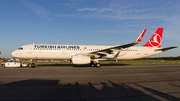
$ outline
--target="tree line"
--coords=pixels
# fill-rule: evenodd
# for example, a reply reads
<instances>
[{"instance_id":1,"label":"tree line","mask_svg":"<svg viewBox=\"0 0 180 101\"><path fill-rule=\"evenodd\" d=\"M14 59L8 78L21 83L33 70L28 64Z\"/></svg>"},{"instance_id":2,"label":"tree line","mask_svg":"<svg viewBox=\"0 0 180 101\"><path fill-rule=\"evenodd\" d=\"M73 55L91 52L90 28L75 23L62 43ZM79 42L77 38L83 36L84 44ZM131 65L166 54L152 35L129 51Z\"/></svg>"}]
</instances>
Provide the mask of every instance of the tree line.
<instances>
[{"instance_id":1,"label":"tree line","mask_svg":"<svg viewBox=\"0 0 180 101\"><path fill-rule=\"evenodd\" d=\"M180 56L176 57L152 57L140 59L141 60L147 59L156 60L180 60Z\"/></svg>"}]
</instances>

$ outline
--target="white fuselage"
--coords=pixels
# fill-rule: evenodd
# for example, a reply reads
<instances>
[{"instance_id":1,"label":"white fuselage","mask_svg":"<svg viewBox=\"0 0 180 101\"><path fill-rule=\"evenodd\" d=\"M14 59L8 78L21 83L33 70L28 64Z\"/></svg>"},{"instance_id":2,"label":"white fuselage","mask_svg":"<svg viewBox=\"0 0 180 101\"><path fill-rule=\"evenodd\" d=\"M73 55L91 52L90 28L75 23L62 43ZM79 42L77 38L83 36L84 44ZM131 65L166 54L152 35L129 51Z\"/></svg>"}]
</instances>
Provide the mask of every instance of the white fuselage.
<instances>
[{"instance_id":1,"label":"white fuselage","mask_svg":"<svg viewBox=\"0 0 180 101\"><path fill-rule=\"evenodd\" d=\"M19 49L12 52L12 56L20 58L29 59L71 59L72 56L78 54L84 54L100 50L109 48L115 46L109 46L91 45L63 45L45 44L31 44L29 45L25 45L20 47ZM113 50L113 53L109 54L105 53L104 54L108 54L105 56L100 58L99 60L107 60L108 58L111 59L119 52L118 56L115 58L114 59L117 60L124 60L137 59L146 57L158 54L164 52L162 51L155 51L155 50L160 48L149 47L133 46L131 47L118 50ZM101 53L103 54L103 52Z\"/></svg>"}]
</instances>

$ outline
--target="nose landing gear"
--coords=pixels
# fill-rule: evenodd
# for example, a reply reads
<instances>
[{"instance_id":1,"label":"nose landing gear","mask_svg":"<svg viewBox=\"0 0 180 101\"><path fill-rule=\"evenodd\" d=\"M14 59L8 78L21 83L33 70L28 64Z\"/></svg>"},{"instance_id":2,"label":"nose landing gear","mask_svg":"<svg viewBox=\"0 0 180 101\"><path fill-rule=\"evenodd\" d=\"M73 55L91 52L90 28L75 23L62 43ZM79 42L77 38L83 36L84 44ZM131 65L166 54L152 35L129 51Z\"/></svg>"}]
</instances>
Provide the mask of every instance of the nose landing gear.
<instances>
[{"instance_id":1,"label":"nose landing gear","mask_svg":"<svg viewBox=\"0 0 180 101\"><path fill-rule=\"evenodd\" d=\"M27 66L27 67L34 68L35 66L35 64L33 63L29 63Z\"/></svg>"},{"instance_id":2,"label":"nose landing gear","mask_svg":"<svg viewBox=\"0 0 180 101\"><path fill-rule=\"evenodd\" d=\"M31 58L29 65L28 63L27 67L34 68L35 66L35 64L34 64L32 59Z\"/></svg>"}]
</instances>

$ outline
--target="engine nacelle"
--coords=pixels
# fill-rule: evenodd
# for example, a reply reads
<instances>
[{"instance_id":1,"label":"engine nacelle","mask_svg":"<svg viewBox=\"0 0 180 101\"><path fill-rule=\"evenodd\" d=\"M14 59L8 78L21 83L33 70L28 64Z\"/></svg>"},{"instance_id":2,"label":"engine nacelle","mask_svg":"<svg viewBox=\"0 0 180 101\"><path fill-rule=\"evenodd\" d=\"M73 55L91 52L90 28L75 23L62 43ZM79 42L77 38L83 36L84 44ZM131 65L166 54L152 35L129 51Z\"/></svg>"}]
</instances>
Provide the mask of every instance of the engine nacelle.
<instances>
[{"instance_id":1,"label":"engine nacelle","mask_svg":"<svg viewBox=\"0 0 180 101\"><path fill-rule=\"evenodd\" d=\"M75 56L72 56L72 63L75 64L89 64L91 60L90 57L86 56L79 55Z\"/></svg>"}]
</instances>

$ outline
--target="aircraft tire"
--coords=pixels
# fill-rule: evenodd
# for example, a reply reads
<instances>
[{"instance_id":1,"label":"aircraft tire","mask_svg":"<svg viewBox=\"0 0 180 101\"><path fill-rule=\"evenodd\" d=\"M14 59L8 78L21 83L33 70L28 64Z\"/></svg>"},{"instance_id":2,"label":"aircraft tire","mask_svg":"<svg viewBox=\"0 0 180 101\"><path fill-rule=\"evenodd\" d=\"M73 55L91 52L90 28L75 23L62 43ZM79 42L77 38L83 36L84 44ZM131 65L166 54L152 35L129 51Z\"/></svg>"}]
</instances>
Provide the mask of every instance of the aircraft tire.
<instances>
[{"instance_id":1,"label":"aircraft tire","mask_svg":"<svg viewBox=\"0 0 180 101\"><path fill-rule=\"evenodd\" d=\"M35 67L35 65L36 64L32 63L32 66Z\"/></svg>"},{"instance_id":2,"label":"aircraft tire","mask_svg":"<svg viewBox=\"0 0 180 101\"><path fill-rule=\"evenodd\" d=\"M29 62L28 67L30 67L31 69L32 66L31 62L30 64Z\"/></svg>"},{"instance_id":3,"label":"aircraft tire","mask_svg":"<svg viewBox=\"0 0 180 101\"><path fill-rule=\"evenodd\" d=\"M28 67L32 68L36 66L35 65L34 63L30 63L29 62Z\"/></svg>"},{"instance_id":4,"label":"aircraft tire","mask_svg":"<svg viewBox=\"0 0 180 101\"><path fill-rule=\"evenodd\" d=\"M95 67L95 64L91 64L91 67Z\"/></svg>"},{"instance_id":5,"label":"aircraft tire","mask_svg":"<svg viewBox=\"0 0 180 101\"><path fill-rule=\"evenodd\" d=\"M95 67L95 65L93 61L91 61L91 65L90 63L91 67Z\"/></svg>"},{"instance_id":6,"label":"aircraft tire","mask_svg":"<svg viewBox=\"0 0 180 101\"><path fill-rule=\"evenodd\" d=\"M98 62L96 65L97 68L100 68L101 66L100 62L99 64Z\"/></svg>"},{"instance_id":7,"label":"aircraft tire","mask_svg":"<svg viewBox=\"0 0 180 101\"><path fill-rule=\"evenodd\" d=\"M5 68L5 64L0 65L4 68Z\"/></svg>"}]
</instances>

